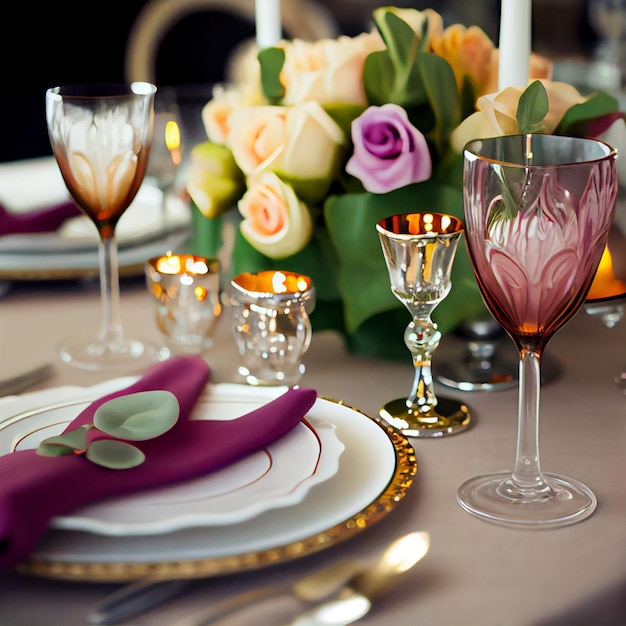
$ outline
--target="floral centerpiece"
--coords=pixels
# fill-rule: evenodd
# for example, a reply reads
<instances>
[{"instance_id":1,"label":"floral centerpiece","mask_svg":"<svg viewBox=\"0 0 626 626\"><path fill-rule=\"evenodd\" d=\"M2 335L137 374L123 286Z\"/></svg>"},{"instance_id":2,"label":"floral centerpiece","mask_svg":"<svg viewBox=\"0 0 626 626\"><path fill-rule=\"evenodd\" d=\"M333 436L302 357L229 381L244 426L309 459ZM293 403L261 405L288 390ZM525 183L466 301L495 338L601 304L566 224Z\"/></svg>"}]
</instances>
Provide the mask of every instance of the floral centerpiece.
<instances>
[{"instance_id":1,"label":"floral centerpiece","mask_svg":"<svg viewBox=\"0 0 626 626\"><path fill-rule=\"evenodd\" d=\"M442 17L436 11L382 7L373 11L373 31L316 42L285 41L240 60L232 83L215 86L213 97L201 111L208 141L194 147L186 185L194 207L194 252L216 255L223 241L223 228L235 226L228 274L267 269L285 269L310 275L317 290L317 306L311 317L314 331L331 328L343 332L350 350L380 357L406 359L403 334L409 315L392 293L375 226L383 217L404 212L444 212L463 218L462 148L469 139L526 132L538 132L598 136L619 121L621 137L625 125L616 100L603 92L582 96L573 86L551 81L551 62L531 54L531 81L527 88L497 90L498 50L482 29L455 24L444 28ZM455 261L450 293L432 315L442 334L485 312L465 249L461 245Z\"/></svg>"}]
</instances>

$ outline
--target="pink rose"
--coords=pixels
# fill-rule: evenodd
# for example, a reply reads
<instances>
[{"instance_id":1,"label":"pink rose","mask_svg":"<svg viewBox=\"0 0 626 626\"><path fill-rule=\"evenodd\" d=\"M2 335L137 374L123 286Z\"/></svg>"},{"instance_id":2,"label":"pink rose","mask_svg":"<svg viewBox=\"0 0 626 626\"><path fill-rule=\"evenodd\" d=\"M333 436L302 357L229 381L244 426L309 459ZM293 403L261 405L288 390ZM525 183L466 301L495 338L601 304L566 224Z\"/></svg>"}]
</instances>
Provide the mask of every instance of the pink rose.
<instances>
[{"instance_id":1,"label":"pink rose","mask_svg":"<svg viewBox=\"0 0 626 626\"><path fill-rule=\"evenodd\" d=\"M394 104L386 104L382 106L371 106L352 122L352 136L354 151L346 166L346 171L360 180L367 191L374 193L385 193L413 183L421 182L430 178L432 169L431 157L425 137L420 131L411 124L404 108Z\"/></svg>"}]
</instances>

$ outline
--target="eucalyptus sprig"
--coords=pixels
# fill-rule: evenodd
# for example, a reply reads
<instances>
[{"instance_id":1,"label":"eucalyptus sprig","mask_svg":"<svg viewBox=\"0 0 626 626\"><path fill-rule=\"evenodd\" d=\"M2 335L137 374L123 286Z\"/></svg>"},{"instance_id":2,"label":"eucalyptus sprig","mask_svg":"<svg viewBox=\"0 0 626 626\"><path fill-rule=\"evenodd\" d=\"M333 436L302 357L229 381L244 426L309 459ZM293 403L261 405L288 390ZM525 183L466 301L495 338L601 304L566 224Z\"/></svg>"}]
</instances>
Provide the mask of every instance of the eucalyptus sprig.
<instances>
[{"instance_id":1,"label":"eucalyptus sprig","mask_svg":"<svg viewBox=\"0 0 626 626\"><path fill-rule=\"evenodd\" d=\"M129 469L142 464L145 460L144 452L127 441L142 441L156 438L171 429L179 418L180 408L176 395L164 390L154 390L119 396L104 403L94 412L93 424L84 424L61 435L48 438L42 441L37 448L37 454L44 456L84 455L86 459L97 465L112 469ZM112 437L95 439L88 444L88 432L94 428Z\"/></svg>"}]
</instances>

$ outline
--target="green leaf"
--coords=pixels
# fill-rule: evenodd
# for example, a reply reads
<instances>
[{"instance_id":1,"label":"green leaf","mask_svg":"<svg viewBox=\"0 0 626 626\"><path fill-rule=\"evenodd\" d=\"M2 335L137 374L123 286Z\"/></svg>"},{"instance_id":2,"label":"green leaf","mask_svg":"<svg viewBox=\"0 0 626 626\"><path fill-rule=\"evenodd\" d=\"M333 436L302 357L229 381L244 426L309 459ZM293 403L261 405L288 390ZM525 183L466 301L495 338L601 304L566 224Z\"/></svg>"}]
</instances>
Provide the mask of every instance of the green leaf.
<instances>
[{"instance_id":1,"label":"green leaf","mask_svg":"<svg viewBox=\"0 0 626 626\"><path fill-rule=\"evenodd\" d=\"M163 390L155 390L119 396L101 405L94 414L94 424L98 429L115 437L126 440L137 441L149 439L159 436L171 429L178 419L180 408L177 398L171 392Z\"/></svg>"},{"instance_id":2,"label":"green leaf","mask_svg":"<svg viewBox=\"0 0 626 626\"><path fill-rule=\"evenodd\" d=\"M584 102L574 105L568 109L557 127L556 133L562 135L580 136L586 134L584 127L589 121L598 119L619 111L619 104L617 99L604 92L600 91L593 94Z\"/></svg>"},{"instance_id":3,"label":"green leaf","mask_svg":"<svg viewBox=\"0 0 626 626\"><path fill-rule=\"evenodd\" d=\"M549 107L549 101L546 89L540 80L536 80L525 89L520 97L516 115L519 132L523 134L537 132L541 132L543 128L542 122L548 113Z\"/></svg>"},{"instance_id":4,"label":"green leaf","mask_svg":"<svg viewBox=\"0 0 626 626\"><path fill-rule=\"evenodd\" d=\"M40 443L37 449L37 454L44 456L61 456L84 451L87 443L87 435L90 425L84 425L72 430L64 433L58 436L51 437L44 440Z\"/></svg>"},{"instance_id":5,"label":"green leaf","mask_svg":"<svg viewBox=\"0 0 626 626\"><path fill-rule=\"evenodd\" d=\"M386 50L373 52L365 59L363 74L365 89L370 105L380 105L387 103L394 103L404 106L410 104L419 104L425 102L426 96L416 64L416 59L421 53L420 41L413 29L403 20L387 8L383 7L374 11L374 21L387 46Z\"/></svg>"},{"instance_id":6,"label":"green leaf","mask_svg":"<svg viewBox=\"0 0 626 626\"><path fill-rule=\"evenodd\" d=\"M141 450L131 444L121 441L106 439L92 441L86 452L86 458L95 464L111 469L129 469L142 464L145 460L145 455Z\"/></svg>"},{"instance_id":7,"label":"green leaf","mask_svg":"<svg viewBox=\"0 0 626 626\"><path fill-rule=\"evenodd\" d=\"M280 81L280 73L284 64L285 56L284 48L272 47L261 50L258 55L261 71L261 80L262 90L265 96L272 102L279 102L284 96L284 88Z\"/></svg>"},{"instance_id":8,"label":"green leaf","mask_svg":"<svg viewBox=\"0 0 626 626\"><path fill-rule=\"evenodd\" d=\"M435 130L431 136L438 148L439 153L444 152L449 133L460 123L460 104L456 81L452 68L443 58L431 53L422 53L417 60L417 67L432 110L435 116L436 122Z\"/></svg>"},{"instance_id":9,"label":"green leaf","mask_svg":"<svg viewBox=\"0 0 626 626\"><path fill-rule=\"evenodd\" d=\"M420 40L409 24L387 7L380 7L373 11L372 18L390 54L394 67L399 70L407 69L413 64L415 57L420 50ZM422 47L424 40L424 36L422 39Z\"/></svg>"},{"instance_id":10,"label":"green leaf","mask_svg":"<svg viewBox=\"0 0 626 626\"><path fill-rule=\"evenodd\" d=\"M395 72L393 64L389 54L385 51L377 51L369 54L364 61L363 70L363 78L364 86L368 102L372 105L379 106L389 102L394 89L395 81Z\"/></svg>"},{"instance_id":11,"label":"green leaf","mask_svg":"<svg viewBox=\"0 0 626 626\"><path fill-rule=\"evenodd\" d=\"M217 257L223 244L223 231L224 217L222 216L211 218L206 218L193 202L190 202L191 220L191 235L189 244L191 253L209 258Z\"/></svg>"}]
</instances>

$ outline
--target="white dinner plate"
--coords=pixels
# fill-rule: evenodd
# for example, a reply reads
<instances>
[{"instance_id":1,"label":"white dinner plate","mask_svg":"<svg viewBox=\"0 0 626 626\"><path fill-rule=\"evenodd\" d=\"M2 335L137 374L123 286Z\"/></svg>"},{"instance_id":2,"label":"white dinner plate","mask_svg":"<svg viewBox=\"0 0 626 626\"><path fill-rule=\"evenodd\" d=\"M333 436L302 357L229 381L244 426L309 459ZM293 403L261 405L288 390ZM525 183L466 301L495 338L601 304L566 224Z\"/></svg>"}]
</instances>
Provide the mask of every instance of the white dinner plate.
<instances>
[{"instance_id":1,"label":"white dinner plate","mask_svg":"<svg viewBox=\"0 0 626 626\"><path fill-rule=\"evenodd\" d=\"M413 449L408 440L380 421L340 402L319 397L306 418L316 430L327 424L334 424L339 441L345 446L336 473L327 480L313 486L301 502L291 506L271 509L241 523L189 528L153 535L109 536L81 531L50 529L27 562L18 565L18 571L53 578L97 582L134 580L146 576L176 578L205 577L249 570L288 561L326 549L359 533L388 515L405 496L417 470L417 463ZM16 414L57 403L66 404L72 400L91 399L130 384L134 379L126 378L89 388L67 387L41 391L0 400L0 426L6 428ZM260 406L283 392L286 388L259 388L231 384L214 386L237 406L244 402L252 408Z\"/></svg>"},{"instance_id":2,"label":"white dinner plate","mask_svg":"<svg viewBox=\"0 0 626 626\"><path fill-rule=\"evenodd\" d=\"M70 514L52 519L51 528L83 531L107 535L127 536L162 533L193 527L238 523L252 518L269 509L294 505L302 501L311 487L328 479L337 472L340 456L345 448L338 439L333 424L318 423L315 428L303 421L285 436L260 451L209 475L177 485L153 489L141 493L83 507ZM68 401L46 408L31 410L0 423L0 455L17 450L36 448L43 439L60 434L66 425L88 406L89 402ZM194 410L194 419L221 420L234 419L257 407L258 402L238 392L238 385L209 385Z\"/></svg>"}]
</instances>

